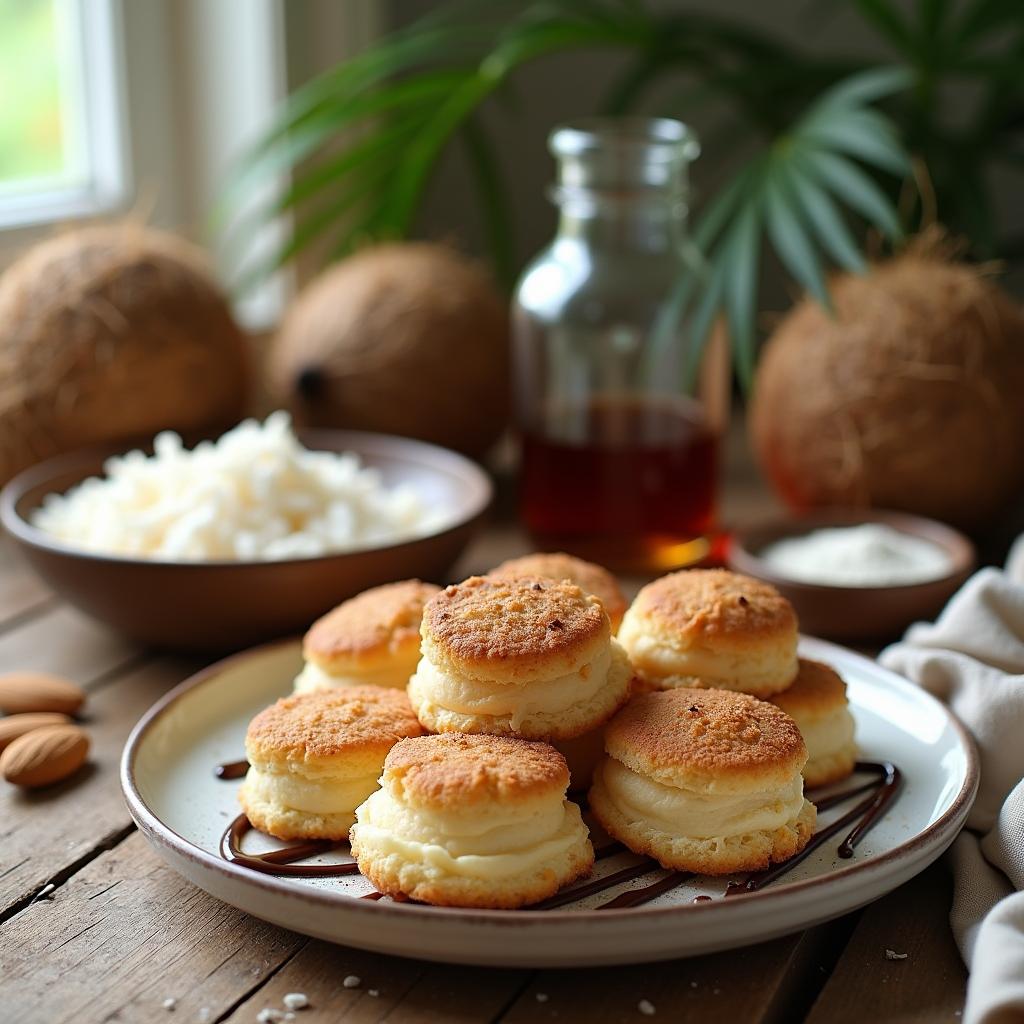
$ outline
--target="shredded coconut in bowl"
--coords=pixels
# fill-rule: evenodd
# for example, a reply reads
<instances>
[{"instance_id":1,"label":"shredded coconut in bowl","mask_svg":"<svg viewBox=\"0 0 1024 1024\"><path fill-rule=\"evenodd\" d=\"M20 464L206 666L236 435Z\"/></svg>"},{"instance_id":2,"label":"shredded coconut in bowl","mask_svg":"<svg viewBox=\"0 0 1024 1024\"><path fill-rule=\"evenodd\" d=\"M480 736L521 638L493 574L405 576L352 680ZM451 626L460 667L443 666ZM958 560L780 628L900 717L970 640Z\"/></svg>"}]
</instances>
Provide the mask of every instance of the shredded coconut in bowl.
<instances>
[{"instance_id":1,"label":"shredded coconut in bowl","mask_svg":"<svg viewBox=\"0 0 1024 1024\"><path fill-rule=\"evenodd\" d=\"M91 477L64 494L49 494L31 517L33 525L69 545L92 552L165 561L263 561L313 557L393 544L431 534L447 525L444 516L429 508L415 489L407 485L386 487L378 471L362 465L358 455L306 450L296 438L287 412L275 412L263 423L247 420L214 442L202 442L190 451L173 431L157 435L151 457L137 450L106 461L103 478Z\"/></svg>"}]
</instances>

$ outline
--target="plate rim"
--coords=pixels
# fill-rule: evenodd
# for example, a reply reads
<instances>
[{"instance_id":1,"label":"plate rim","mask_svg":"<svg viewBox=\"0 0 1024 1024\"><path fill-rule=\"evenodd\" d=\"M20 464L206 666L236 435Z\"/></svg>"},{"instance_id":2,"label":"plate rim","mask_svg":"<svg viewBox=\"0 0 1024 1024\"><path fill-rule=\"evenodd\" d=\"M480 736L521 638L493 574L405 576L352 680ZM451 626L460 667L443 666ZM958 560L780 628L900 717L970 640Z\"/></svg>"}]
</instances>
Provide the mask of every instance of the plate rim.
<instances>
[{"instance_id":1,"label":"plate rim","mask_svg":"<svg viewBox=\"0 0 1024 1024\"><path fill-rule=\"evenodd\" d=\"M236 663L267 656L276 649L302 642L297 636L263 644L232 654L190 675L153 704L133 727L122 753L119 772L122 791L132 818L145 837L201 867L224 877L278 895L322 906L326 905L359 914L385 915L396 921L429 921L491 925L513 925L520 927L578 923L599 912L601 920L623 923L705 913L709 904L687 904L662 907L645 906L587 911L544 910L521 908L515 911L367 901L327 889L293 885L289 880L252 872L205 850L167 826L145 802L135 782L135 761L148 731L175 704L187 694L209 683ZM744 912L744 908L758 907L767 910L773 905L837 881L845 882L941 844L943 836L959 818L961 828L976 797L980 778L978 754L972 736L947 706L927 691L858 652L824 640L800 634L800 642L809 641L827 657L830 651L840 654L842 660L867 663L869 668L935 705L952 725L966 757L966 775L956 795L940 816L911 838L865 861L854 863L825 874L750 893L732 902L714 901L719 917ZM657 865L650 870L666 870Z\"/></svg>"}]
</instances>

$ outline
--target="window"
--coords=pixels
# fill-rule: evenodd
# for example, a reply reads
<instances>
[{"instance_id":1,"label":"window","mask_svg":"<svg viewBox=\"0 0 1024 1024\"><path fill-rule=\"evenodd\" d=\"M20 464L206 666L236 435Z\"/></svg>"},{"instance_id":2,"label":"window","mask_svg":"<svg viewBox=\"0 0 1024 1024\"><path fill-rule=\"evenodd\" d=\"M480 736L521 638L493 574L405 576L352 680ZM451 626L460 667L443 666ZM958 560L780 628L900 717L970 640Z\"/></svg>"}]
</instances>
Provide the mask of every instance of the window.
<instances>
[{"instance_id":1,"label":"window","mask_svg":"<svg viewBox=\"0 0 1024 1024\"><path fill-rule=\"evenodd\" d=\"M127 192L127 166L122 102L118 8L116 0L0 0L0 229L102 213L122 204Z\"/></svg>"}]
</instances>

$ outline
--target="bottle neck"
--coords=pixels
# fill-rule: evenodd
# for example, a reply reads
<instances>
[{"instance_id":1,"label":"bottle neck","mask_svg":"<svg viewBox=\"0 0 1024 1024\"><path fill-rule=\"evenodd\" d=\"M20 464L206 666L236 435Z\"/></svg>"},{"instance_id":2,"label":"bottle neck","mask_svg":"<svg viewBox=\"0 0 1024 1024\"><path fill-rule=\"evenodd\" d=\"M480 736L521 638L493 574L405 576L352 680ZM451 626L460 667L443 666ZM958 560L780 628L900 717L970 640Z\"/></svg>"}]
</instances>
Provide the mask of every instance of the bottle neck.
<instances>
[{"instance_id":1,"label":"bottle neck","mask_svg":"<svg viewBox=\"0 0 1024 1024\"><path fill-rule=\"evenodd\" d=\"M687 211L684 202L666 197L635 202L602 200L599 196L561 197L556 243L564 242L598 248L607 251L658 253L681 250L685 242L687 223Z\"/></svg>"}]
</instances>

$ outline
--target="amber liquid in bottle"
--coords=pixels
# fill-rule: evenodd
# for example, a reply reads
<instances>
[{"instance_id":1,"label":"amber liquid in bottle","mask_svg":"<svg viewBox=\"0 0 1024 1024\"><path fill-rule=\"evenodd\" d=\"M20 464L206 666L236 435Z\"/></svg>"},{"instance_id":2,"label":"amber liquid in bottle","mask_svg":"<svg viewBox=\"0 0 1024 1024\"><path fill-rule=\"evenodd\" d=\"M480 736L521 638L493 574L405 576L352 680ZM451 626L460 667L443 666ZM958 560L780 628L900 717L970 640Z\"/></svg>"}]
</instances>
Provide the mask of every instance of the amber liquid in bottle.
<instances>
[{"instance_id":1,"label":"amber liquid in bottle","mask_svg":"<svg viewBox=\"0 0 1024 1024\"><path fill-rule=\"evenodd\" d=\"M616 569L640 573L668 569L701 561L709 552L709 540L714 521L719 437L705 422L699 404L687 399L593 399L584 405L564 407L549 414L544 435L528 432L524 435L521 504L524 522L538 544L547 550L565 550Z\"/></svg>"}]
</instances>

